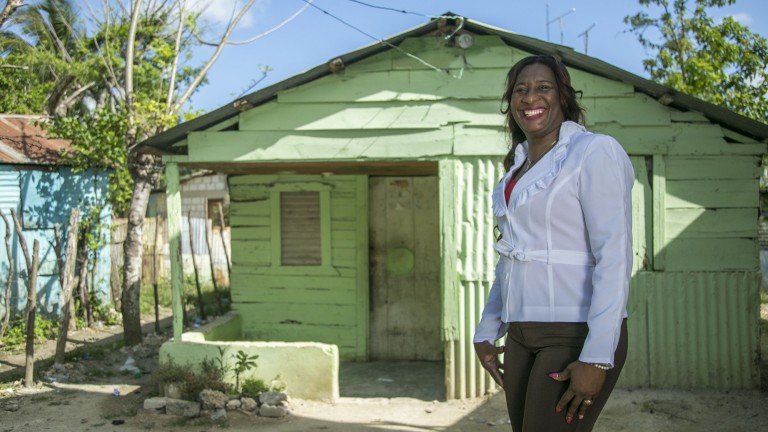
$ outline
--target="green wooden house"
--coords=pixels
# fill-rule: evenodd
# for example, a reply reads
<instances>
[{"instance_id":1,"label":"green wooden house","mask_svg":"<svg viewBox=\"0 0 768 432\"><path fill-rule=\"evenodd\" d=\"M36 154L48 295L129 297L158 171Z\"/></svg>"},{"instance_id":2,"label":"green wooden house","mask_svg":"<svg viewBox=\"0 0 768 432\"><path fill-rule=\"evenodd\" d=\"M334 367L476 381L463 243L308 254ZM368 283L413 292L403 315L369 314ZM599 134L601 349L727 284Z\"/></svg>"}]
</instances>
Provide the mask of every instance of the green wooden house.
<instances>
[{"instance_id":1,"label":"green wooden house","mask_svg":"<svg viewBox=\"0 0 768 432\"><path fill-rule=\"evenodd\" d=\"M626 386L748 388L759 386L759 267L757 237L759 160L766 149L768 126L657 84L569 49L458 17L454 20L435 20L378 43L344 55L146 140L143 149L166 154L170 211L178 206L178 167L207 169L228 174L231 198L233 307L242 317L244 338L252 340L313 341L337 344L342 360L443 360L447 398L479 397L492 385L474 357L470 339L492 281L495 260L490 192L502 175L501 160L507 149L500 104L505 75L512 63L529 54L559 54L570 69L576 89L583 90L589 129L616 136L633 160L637 177L633 193L635 260L630 302L630 358L621 382Z\"/></svg>"}]
</instances>

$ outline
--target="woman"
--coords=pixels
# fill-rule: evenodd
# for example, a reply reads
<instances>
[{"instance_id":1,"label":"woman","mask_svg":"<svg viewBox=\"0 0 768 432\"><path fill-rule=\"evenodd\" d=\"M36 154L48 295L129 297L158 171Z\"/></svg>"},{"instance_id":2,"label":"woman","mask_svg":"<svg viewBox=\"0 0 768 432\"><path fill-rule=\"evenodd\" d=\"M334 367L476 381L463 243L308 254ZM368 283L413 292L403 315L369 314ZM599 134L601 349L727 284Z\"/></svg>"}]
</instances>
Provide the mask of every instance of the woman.
<instances>
[{"instance_id":1,"label":"woman","mask_svg":"<svg viewBox=\"0 0 768 432\"><path fill-rule=\"evenodd\" d=\"M608 136L587 132L583 126L584 116L568 72L557 56L531 56L520 61L509 70L502 104L513 146L504 161L506 173L493 193L493 209L501 236L494 247L500 255L493 284L474 338L475 351L482 365L505 391L512 428L515 432L590 431L615 384L625 361L627 348L626 307L632 259L631 234L631 189L635 177L628 156L616 140ZM505 347L495 347L494 342L506 334ZM498 362L501 352L505 355L503 365Z\"/></svg>"}]
</instances>

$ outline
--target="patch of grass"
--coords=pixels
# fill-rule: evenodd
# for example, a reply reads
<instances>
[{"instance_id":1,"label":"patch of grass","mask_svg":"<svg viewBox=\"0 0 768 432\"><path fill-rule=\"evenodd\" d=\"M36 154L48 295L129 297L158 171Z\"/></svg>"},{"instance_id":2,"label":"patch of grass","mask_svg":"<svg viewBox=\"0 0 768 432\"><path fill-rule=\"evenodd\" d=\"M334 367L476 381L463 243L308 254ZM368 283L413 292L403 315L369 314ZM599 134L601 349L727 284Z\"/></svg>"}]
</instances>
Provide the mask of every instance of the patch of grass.
<instances>
[{"instance_id":1,"label":"patch of grass","mask_svg":"<svg viewBox=\"0 0 768 432\"><path fill-rule=\"evenodd\" d=\"M26 321L22 315L18 315L9 322L9 326L4 335L2 341L6 350L13 350L26 344ZM35 318L34 336L36 344L50 340L56 339L58 331L58 320L53 319L49 319L36 313Z\"/></svg>"},{"instance_id":2,"label":"patch of grass","mask_svg":"<svg viewBox=\"0 0 768 432\"><path fill-rule=\"evenodd\" d=\"M223 299L224 310L219 312L218 308L217 295L211 283L201 283L201 291L205 311L207 316L214 316L226 313L230 310L230 294L229 287L219 287L219 294ZM154 287L149 284L141 285L140 300L140 309L142 314L150 314L154 312ZM194 277L187 276L183 282L183 289L185 305L189 309L196 309L197 305L197 291ZM172 295L170 283L166 281L162 281L158 286L158 302L161 306L170 308L172 304Z\"/></svg>"},{"instance_id":3,"label":"patch of grass","mask_svg":"<svg viewBox=\"0 0 768 432\"><path fill-rule=\"evenodd\" d=\"M121 340L109 343L99 344L95 343L78 347L65 353L65 362L69 362L83 360L102 360L110 353L116 351L124 346L124 342L121 338Z\"/></svg>"}]
</instances>

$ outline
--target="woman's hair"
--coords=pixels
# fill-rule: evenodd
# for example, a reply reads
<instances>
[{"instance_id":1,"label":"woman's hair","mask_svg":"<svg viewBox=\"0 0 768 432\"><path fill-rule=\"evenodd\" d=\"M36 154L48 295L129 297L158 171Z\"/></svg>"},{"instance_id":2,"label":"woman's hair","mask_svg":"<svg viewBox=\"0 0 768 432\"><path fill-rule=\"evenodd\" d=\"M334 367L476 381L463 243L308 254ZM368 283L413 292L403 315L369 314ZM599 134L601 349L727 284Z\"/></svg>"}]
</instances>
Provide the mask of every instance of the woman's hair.
<instances>
[{"instance_id":1,"label":"woman's hair","mask_svg":"<svg viewBox=\"0 0 768 432\"><path fill-rule=\"evenodd\" d=\"M555 83L559 96L561 108L565 119L581 124L585 121L583 108L578 101L583 92L574 90L571 84L571 77L559 56L553 55L538 55L523 58L514 65L507 74L505 85L505 91L502 97L502 105L501 112L506 118L506 126L512 142L510 150L504 159L504 167L507 171L513 164L515 150L518 144L526 140L524 133L514 120L513 111L511 100L515 84L520 73L525 67L534 64L541 64L551 69L555 77Z\"/></svg>"}]
</instances>

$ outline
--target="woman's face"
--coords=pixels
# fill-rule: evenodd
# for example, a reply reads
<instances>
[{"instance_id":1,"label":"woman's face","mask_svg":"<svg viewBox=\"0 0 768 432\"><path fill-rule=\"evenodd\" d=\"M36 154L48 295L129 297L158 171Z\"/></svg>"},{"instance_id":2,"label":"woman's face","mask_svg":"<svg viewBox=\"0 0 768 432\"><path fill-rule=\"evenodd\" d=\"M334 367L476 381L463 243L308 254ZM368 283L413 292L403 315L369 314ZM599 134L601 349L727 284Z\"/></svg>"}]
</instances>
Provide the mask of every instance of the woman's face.
<instances>
[{"instance_id":1,"label":"woman's face","mask_svg":"<svg viewBox=\"0 0 768 432\"><path fill-rule=\"evenodd\" d=\"M541 63L535 63L522 68L514 84L511 101L513 112L513 118L525 135L529 142L533 140L556 140L558 135L560 126L565 119L560 102L560 96L557 88L554 74L550 68Z\"/></svg>"}]
</instances>

